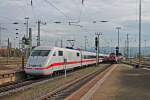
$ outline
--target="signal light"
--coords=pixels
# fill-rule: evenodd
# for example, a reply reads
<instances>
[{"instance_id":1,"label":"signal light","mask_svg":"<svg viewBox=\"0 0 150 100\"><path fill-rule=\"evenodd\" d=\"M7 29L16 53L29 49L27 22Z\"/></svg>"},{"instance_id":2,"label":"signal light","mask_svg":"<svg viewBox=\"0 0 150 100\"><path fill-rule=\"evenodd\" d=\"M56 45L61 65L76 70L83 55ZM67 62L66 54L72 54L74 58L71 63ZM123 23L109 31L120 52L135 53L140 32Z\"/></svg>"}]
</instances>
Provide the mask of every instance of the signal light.
<instances>
[{"instance_id":1,"label":"signal light","mask_svg":"<svg viewBox=\"0 0 150 100\"><path fill-rule=\"evenodd\" d=\"M97 51L98 43L98 39L99 38L95 37L95 48Z\"/></svg>"}]
</instances>

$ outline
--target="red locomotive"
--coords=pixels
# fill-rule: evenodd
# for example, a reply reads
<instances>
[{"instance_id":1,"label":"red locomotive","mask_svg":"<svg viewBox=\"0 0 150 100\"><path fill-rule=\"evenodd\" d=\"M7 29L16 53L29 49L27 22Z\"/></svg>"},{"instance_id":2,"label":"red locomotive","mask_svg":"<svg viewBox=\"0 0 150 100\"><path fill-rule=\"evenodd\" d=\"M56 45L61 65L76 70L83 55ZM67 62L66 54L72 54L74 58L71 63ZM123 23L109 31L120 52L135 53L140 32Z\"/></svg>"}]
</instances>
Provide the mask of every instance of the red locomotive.
<instances>
[{"instance_id":1,"label":"red locomotive","mask_svg":"<svg viewBox=\"0 0 150 100\"><path fill-rule=\"evenodd\" d=\"M111 53L108 58L108 62L115 63L119 62L117 60L117 55L116 57L115 53Z\"/></svg>"},{"instance_id":2,"label":"red locomotive","mask_svg":"<svg viewBox=\"0 0 150 100\"><path fill-rule=\"evenodd\" d=\"M117 63L121 61L123 58L123 56L121 54L118 56L117 57L115 53L111 53L107 56L105 56L103 62L113 63Z\"/></svg>"}]
</instances>

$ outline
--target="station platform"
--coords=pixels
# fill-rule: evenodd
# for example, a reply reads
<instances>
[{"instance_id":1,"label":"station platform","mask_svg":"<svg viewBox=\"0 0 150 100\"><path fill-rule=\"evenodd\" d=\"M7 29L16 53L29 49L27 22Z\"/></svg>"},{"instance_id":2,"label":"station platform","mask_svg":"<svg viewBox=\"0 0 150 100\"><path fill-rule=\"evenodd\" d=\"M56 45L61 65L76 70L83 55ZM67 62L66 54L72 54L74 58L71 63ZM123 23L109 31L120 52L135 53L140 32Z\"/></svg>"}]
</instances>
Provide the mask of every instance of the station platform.
<instances>
[{"instance_id":1,"label":"station platform","mask_svg":"<svg viewBox=\"0 0 150 100\"><path fill-rule=\"evenodd\" d=\"M15 66L11 65L7 65L3 66L5 65L0 65L0 85L6 84L12 82L22 79L25 77L25 73L21 67L14 65Z\"/></svg>"},{"instance_id":2,"label":"station platform","mask_svg":"<svg viewBox=\"0 0 150 100\"><path fill-rule=\"evenodd\" d=\"M90 100L150 100L150 70L146 69L136 69L128 65L120 64L117 67L104 82L104 83L99 86L96 91L93 95Z\"/></svg>"}]
</instances>

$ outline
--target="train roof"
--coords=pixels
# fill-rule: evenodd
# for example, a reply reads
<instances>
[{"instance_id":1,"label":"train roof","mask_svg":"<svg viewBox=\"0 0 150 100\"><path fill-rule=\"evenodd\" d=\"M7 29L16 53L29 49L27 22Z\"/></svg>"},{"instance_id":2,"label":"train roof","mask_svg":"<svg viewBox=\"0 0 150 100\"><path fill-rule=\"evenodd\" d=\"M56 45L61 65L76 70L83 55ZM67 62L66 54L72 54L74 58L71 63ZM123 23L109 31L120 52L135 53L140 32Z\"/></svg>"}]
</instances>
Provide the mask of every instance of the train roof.
<instances>
[{"instance_id":1,"label":"train roof","mask_svg":"<svg viewBox=\"0 0 150 100\"><path fill-rule=\"evenodd\" d=\"M50 50L54 47L48 46L39 46L37 47L36 47L32 50Z\"/></svg>"},{"instance_id":2,"label":"train roof","mask_svg":"<svg viewBox=\"0 0 150 100\"><path fill-rule=\"evenodd\" d=\"M57 49L70 51L76 52L81 50L74 49L62 48L58 47L46 46L37 46L39 47L35 47L34 50L48 50ZM85 53L88 54L92 54L90 53L95 54L96 54L96 53L82 50L83 54ZM106 54L101 54L101 53L98 55L103 56L109 56Z\"/></svg>"},{"instance_id":3,"label":"train roof","mask_svg":"<svg viewBox=\"0 0 150 100\"><path fill-rule=\"evenodd\" d=\"M39 47L35 47L34 50L47 50L58 49L63 50L76 51L80 51L78 50L65 48L56 47L48 46L37 46Z\"/></svg>"}]
</instances>

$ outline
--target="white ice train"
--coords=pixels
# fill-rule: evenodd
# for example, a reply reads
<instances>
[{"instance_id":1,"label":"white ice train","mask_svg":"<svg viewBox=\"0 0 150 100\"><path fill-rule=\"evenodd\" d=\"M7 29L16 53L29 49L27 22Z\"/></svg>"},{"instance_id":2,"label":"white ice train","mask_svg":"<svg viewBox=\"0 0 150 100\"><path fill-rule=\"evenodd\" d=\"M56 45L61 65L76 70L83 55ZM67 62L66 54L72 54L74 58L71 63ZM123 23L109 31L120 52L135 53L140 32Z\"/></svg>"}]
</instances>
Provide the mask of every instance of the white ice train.
<instances>
[{"instance_id":1,"label":"white ice train","mask_svg":"<svg viewBox=\"0 0 150 100\"><path fill-rule=\"evenodd\" d=\"M56 71L64 70L66 68L68 71L68 69L72 69L78 67L80 67L88 65L95 64L96 62L96 53L90 52L79 50L75 50L64 48L55 47L43 46L39 46L34 49L29 57L29 58L25 67L24 68L24 69L27 74L34 75L49 75ZM101 54L99 55L100 57L99 62L101 62L105 55ZM65 58L66 60L64 60ZM64 62L66 61L66 63ZM66 67L65 66L66 64Z\"/></svg>"}]
</instances>

